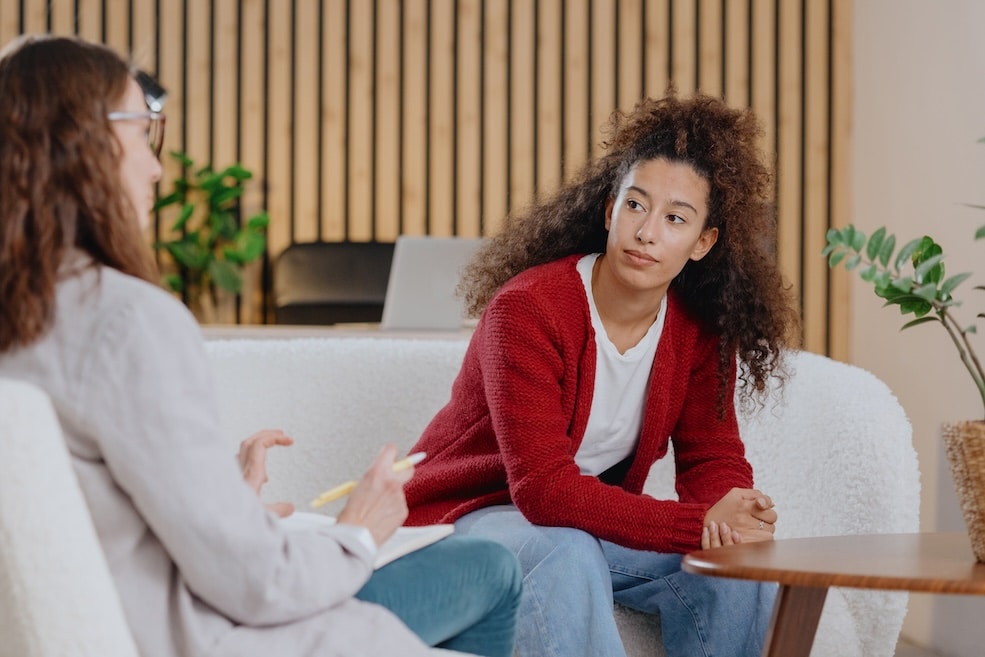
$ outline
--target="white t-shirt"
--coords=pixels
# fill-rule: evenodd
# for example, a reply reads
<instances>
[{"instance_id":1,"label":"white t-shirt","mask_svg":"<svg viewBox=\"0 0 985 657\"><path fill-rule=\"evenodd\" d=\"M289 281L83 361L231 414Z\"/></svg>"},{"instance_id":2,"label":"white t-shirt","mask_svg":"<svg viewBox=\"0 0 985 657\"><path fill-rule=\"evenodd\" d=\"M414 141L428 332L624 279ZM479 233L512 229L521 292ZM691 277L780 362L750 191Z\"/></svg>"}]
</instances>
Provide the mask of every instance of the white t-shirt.
<instances>
[{"instance_id":1,"label":"white t-shirt","mask_svg":"<svg viewBox=\"0 0 985 657\"><path fill-rule=\"evenodd\" d=\"M645 399L651 370L666 314L666 295L662 301L657 317L639 343L621 354L608 337L597 310L592 291L592 271L599 254L589 254L580 259L577 268L585 288L595 335L597 355L595 381L592 404L584 438L575 456L575 460L583 474L596 476L628 457L636 449L642 424Z\"/></svg>"}]
</instances>

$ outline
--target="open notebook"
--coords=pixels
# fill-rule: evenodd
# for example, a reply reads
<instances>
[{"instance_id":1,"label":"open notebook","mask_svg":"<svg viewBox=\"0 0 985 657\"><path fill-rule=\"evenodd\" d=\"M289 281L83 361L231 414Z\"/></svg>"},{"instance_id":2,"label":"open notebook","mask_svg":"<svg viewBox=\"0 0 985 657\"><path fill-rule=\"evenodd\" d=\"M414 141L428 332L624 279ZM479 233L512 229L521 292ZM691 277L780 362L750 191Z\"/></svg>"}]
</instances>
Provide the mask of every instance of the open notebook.
<instances>
[{"instance_id":1,"label":"open notebook","mask_svg":"<svg viewBox=\"0 0 985 657\"><path fill-rule=\"evenodd\" d=\"M385 295L381 325L381 329L424 330L459 330L465 324L463 300L456 295L456 289L463 269L482 242L482 238L414 236L400 235L396 241Z\"/></svg>"},{"instance_id":2,"label":"open notebook","mask_svg":"<svg viewBox=\"0 0 985 657\"><path fill-rule=\"evenodd\" d=\"M379 547L374 564L374 569L378 569L396 559L434 543L453 533L454 524L436 524L432 525L409 527L400 527L392 537ZM291 530L301 530L334 525L335 517L325 515L305 512L296 512L286 518L281 519L282 524Z\"/></svg>"}]
</instances>

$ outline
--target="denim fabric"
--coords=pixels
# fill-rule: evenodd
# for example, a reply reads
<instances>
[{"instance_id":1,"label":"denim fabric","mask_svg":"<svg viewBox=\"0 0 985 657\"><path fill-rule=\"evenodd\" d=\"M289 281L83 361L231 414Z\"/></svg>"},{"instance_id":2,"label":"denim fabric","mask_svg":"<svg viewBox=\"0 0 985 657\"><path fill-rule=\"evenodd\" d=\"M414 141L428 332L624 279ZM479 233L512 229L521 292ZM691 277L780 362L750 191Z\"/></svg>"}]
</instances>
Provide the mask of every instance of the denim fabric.
<instances>
[{"instance_id":1,"label":"denim fabric","mask_svg":"<svg viewBox=\"0 0 985 657\"><path fill-rule=\"evenodd\" d=\"M523 591L517 627L517 653L518 657L626 657L613 614L614 601L645 613L659 614L667 657L758 657L772 612L776 585L687 574L680 569L682 555L635 550L602 541L578 529L531 525L514 506L496 506L475 511L456 522L456 532L500 541L516 554L523 569Z\"/></svg>"},{"instance_id":2,"label":"denim fabric","mask_svg":"<svg viewBox=\"0 0 985 657\"><path fill-rule=\"evenodd\" d=\"M513 655L516 615L520 599L521 575L516 559L498 543L474 537L452 535L438 542L400 558L376 571L355 597L387 607L428 645L490 657L509 657Z\"/></svg>"}]
</instances>

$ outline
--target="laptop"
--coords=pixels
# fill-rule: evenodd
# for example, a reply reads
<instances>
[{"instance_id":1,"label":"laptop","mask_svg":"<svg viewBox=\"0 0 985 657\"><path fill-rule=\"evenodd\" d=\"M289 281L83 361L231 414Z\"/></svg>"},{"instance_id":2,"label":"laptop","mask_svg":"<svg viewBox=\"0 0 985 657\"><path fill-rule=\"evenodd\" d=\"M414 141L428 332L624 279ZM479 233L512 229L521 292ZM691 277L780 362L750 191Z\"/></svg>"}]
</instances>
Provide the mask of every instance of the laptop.
<instances>
[{"instance_id":1,"label":"laptop","mask_svg":"<svg viewBox=\"0 0 985 657\"><path fill-rule=\"evenodd\" d=\"M455 294L462 271L482 242L481 238L410 236L401 235L396 240L384 301L381 325L382 330L460 330L465 324L464 300Z\"/></svg>"}]
</instances>

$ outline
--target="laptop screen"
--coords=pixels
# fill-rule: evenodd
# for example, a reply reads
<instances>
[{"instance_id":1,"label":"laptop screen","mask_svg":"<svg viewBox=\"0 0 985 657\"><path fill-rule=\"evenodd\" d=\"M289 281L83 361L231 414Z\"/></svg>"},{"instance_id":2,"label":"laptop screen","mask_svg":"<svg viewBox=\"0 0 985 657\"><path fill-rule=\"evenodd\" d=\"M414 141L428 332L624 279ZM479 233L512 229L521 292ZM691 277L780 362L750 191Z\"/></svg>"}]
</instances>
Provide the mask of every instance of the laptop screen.
<instances>
[{"instance_id":1,"label":"laptop screen","mask_svg":"<svg viewBox=\"0 0 985 657\"><path fill-rule=\"evenodd\" d=\"M408 236L399 236L396 241L384 303L381 329L458 330L464 326L464 301L455 294L462 271L482 241L481 238Z\"/></svg>"}]
</instances>

